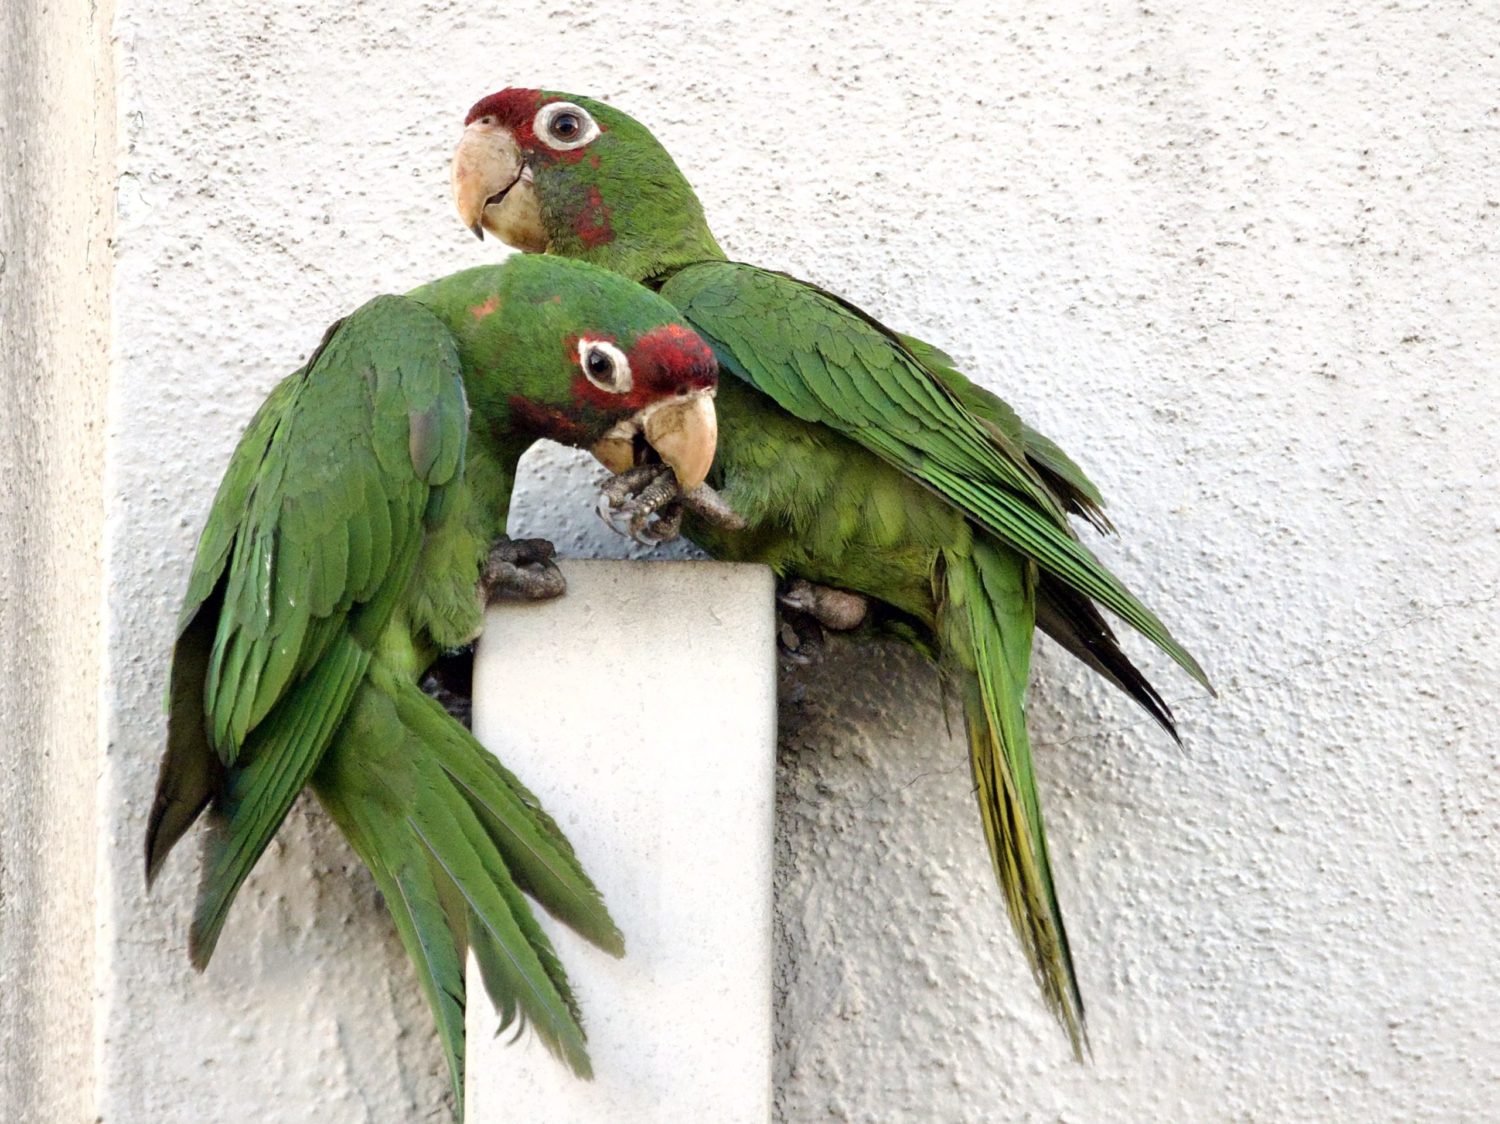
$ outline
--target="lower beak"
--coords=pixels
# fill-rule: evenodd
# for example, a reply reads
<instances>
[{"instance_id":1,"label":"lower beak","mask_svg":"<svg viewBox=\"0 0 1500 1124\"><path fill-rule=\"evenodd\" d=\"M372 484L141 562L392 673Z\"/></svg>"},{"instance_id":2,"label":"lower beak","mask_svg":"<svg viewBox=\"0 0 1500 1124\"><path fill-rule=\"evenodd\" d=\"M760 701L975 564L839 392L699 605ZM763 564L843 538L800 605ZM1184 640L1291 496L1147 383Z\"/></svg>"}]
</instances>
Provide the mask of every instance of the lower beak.
<instances>
[{"instance_id":1,"label":"lower beak","mask_svg":"<svg viewBox=\"0 0 1500 1124\"><path fill-rule=\"evenodd\" d=\"M466 128L452 159L450 174L455 205L463 223L479 237L483 238L483 222L485 207L503 201L505 193L519 181L523 168L520 151L508 130L474 123Z\"/></svg>"},{"instance_id":2,"label":"lower beak","mask_svg":"<svg viewBox=\"0 0 1500 1124\"><path fill-rule=\"evenodd\" d=\"M712 390L702 390L685 397L670 399L650 406L614 428L591 449L594 454L611 472L620 473L636 464L641 450L635 439L639 434L661 460L672 469L683 491L690 491L703 483L713 462L717 437L717 423Z\"/></svg>"}]
</instances>

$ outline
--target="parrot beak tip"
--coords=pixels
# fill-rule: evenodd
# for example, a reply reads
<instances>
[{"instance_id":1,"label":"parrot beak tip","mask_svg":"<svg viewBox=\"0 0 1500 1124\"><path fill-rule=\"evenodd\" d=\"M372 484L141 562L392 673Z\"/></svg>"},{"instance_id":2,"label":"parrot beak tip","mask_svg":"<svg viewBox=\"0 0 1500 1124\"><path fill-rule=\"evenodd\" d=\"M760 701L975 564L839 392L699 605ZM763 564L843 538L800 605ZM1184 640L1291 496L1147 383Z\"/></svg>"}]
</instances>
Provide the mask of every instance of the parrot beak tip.
<instances>
[{"instance_id":1,"label":"parrot beak tip","mask_svg":"<svg viewBox=\"0 0 1500 1124\"><path fill-rule=\"evenodd\" d=\"M641 447L635 439L639 436L675 474L682 492L691 491L703 483L709 472L716 448L717 424L712 390L697 392L687 397L658 402L616 425L590 448L593 455L611 471L618 474L640 464Z\"/></svg>"},{"instance_id":2,"label":"parrot beak tip","mask_svg":"<svg viewBox=\"0 0 1500 1124\"><path fill-rule=\"evenodd\" d=\"M482 224L480 221L476 220L469 228L479 241L484 241L484 234Z\"/></svg>"}]
</instances>

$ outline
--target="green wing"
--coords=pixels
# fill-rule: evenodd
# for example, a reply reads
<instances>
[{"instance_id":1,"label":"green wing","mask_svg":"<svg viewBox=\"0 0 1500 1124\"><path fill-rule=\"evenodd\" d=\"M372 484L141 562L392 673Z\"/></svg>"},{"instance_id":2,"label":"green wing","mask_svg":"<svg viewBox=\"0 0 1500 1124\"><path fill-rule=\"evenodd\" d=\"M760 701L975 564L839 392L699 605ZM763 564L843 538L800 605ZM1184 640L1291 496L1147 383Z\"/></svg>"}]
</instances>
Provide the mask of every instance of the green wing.
<instances>
[{"instance_id":1,"label":"green wing","mask_svg":"<svg viewBox=\"0 0 1500 1124\"><path fill-rule=\"evenodd\" d=\"M468 416L457 349L448 330L427 309L403 298L381 296L333 327L305 367L280 385L257 416L234 454L202 537L180 624L170 687L168 749L147 834L148 879L211 796L217 813L191 945L195 964L206 963L231 900L325 750L410 579L426 531L442 515L444 490L460 481Z\"/></svg>"},{"instance_id":2,"label":"green wing","mask_svg":"<svg viewBox=\"0 0 1500 1124\"><path fill-rule=\"evenodd\" d=\"M1115 530L1103 509L1104 499L1079 466L1054 442L1023 422L1006 403L961 374L950 356L917 338L900 334L899 339L926 368L941 381L970 414L999 431L1000 435L1022 449L1028 461L1069 513L1083 517L1104 534ZM1050 574L1043 575L1036 592L1036 624L1068 652L1107 679L1150 714L1175 740L1181 742L1170 707L1123 651L1110 628L1090 598Z\"/></svg>"},{"instance_id":3,"label":"green wing","mask_svg":"<svg viewBox=\"0 0 1500 1124\"><path fill-rule=\"evenodd\" d=\"M1079 543L1066 522L1065 509L1030 462L1023 444L1002 424L973 416L944 381L898 336L846 302L789 276L738 263L706 262L687 267L668 280L661 291L714 347L723 366L801 419L823 424L848 436L948 500L976 522L1026 554L1065 585L1102 604L1156 643L1206 688L1210 685L1197 661L1173 638L1161 621Z\"/></svg>"},{"instance_id":4,"label":"green wing","mask_svg":"<svg viewBox=\"0 0 1500 1124\"><path fill-rule=\"evenodd\" d=\"M909 335L897 333L896 338L928 372L939 380L969 414L995 430L1014 449L1020 449L1033 469L1069 512L1086 519L1102 532L1109 533L1114 528L1103 511L1104 501L1097 488L1076 463L1052 440L1024 423L1009 405L959 372L953 359L935 346Z\"/></svg>"}]
</instances>

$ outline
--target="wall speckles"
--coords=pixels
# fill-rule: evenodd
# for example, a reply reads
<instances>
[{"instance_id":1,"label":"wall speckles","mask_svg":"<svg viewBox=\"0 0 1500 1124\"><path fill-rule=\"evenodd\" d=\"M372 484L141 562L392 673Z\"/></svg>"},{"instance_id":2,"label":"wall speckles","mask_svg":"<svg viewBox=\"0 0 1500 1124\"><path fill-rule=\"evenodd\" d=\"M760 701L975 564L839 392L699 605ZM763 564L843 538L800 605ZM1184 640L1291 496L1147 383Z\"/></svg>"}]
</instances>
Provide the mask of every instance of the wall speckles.
<instances>
[{"instance_id":1,"label":"wall speckles","mask_svg":"<svg viewBox=\"0 0 1500 1124\"><path fill-rule=\"evenodd\" d=\"M103 1033L151 1042L150 1065L107 1074L116 1119L305 1119L309 1102L328 1120L440 1119L443 1078L428 1019L369 883L309 804L247 888L212 971L199 980L185 968L186 861L143 903L136 854L159 742L165 651L194 536L235 436L267 389L315 344L326 322L371 295L492 258L450 215L445 164L467 108L480 94L515 83L601 95L653 126L694 181L728 253L809 276L941 346L1079 457L1105 490L1123 537L1096 546L1209 664L1223 695L1212 704L1147 654L1185 724L1186 754L1043 645L1031 713L1059 878L1091 1016L1094 1064L1074 1066L1040 1006L991 890L960 744L945 735L932 673L902 652L835 645L825 664L785 676L778 860L778 1106L784 1120L1481 1119L1500 1098L1500 1039L1490 1009L1500 962L1500 794L1489 715L1497 682L1500 298L1494 269L1500 12L1457 0L1417 7L1283 4L922 4L878 19L848 0L816 6L593 2L489 8L379 0L327 15L304 4L199 7L182 0L121 0L117 21L122 137L110 452L106 802L119 865L101 873L124 964L105 989ZM551 451L535 458L516 523L578 554L620 550L595 521L578 461Z\"/></svg>"}]
</instances>

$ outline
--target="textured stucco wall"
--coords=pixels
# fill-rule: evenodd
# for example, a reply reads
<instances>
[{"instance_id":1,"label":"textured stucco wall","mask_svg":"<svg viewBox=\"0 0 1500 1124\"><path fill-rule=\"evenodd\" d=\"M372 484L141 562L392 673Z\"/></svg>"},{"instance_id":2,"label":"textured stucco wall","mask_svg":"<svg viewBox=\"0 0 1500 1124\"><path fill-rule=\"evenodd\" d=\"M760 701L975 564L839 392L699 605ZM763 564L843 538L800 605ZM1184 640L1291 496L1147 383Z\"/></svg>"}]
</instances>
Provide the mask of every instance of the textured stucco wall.
<instances>
[{"instance_id":1,"label":"textured stucco wall","mask_svg":"<svg viewBox=\"0 0 1500 1124\"><path fill-rule=\"evenodd\" d=\"M1110 496L1123 539L1097 546L1208 662L1224 697L1209 704L1149 654L1190 742L1186 754L1044 647L1032 715L1060 882L1091 1013L1094 1064L1072 1065L1039 1006L990 889L960 746L945 735L932 674L904 653L836 646L826 664L785 677L778 861L779 1108L785 1120L1482 1119L1500 1099L1497 770L1489 714L1497 681L1497 438L1500 297L1494 268L1500 21L1494 5L1122 4L725 5L713 14L673 3L246 5L120 0L122 121L109 551L108 830L101 872L116 966L103 988L105 1046L135 1036L149 1061L105 1074L114 1119L300 1120L439 1120L443 1081L427 1018L368 880L314 808L300 808L243 896L209 976L192 978L181 946L191 885L182 859L143 905L136 853L162 729L159 707L170 627L195 533L235 435L264 393L315 342L324 323L369 295L490 258L450 217L444 166L464 106L500 83L537 83L606 95L653 125L689 171L729 252L811 277L944 346L1082 459ZM579 554L621 549L598 528L567 457L542 456L517 522Z\"/></svg>"},{"instance_id":2,"label":"textured stucco wall","mask_svg":"<svg viewBox=\"0 0 1500 1124\"><path fill-rule=\"evenodd\" d=\"M10 0L0 7L0 431L0 755L0 1120L73 1122L93 1119L92 1087L88 1077L92 1052L94 815L97 760L104 400L109 347L108 296L115 126L107 2Z\"/></svg>"}]
</instances>

